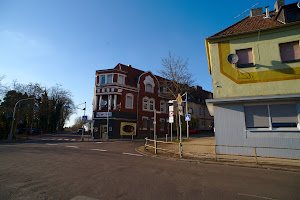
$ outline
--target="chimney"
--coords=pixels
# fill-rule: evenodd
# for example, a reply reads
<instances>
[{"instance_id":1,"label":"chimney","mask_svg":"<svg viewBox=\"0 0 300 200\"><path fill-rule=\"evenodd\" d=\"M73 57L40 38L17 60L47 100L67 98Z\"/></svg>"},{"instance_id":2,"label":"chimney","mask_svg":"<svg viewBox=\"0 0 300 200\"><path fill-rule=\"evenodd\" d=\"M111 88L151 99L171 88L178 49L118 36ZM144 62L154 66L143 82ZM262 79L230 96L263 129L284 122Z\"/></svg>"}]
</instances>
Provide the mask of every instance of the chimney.
<instances>
[{"instance_id":1,"label":"chimney","mask_svg":"<svg viewBox=\"0 0 300 200\"><path fill-rule=\"evenodd\" d=\"M285 4L284 0L277 0L274 5L274 8L277 13L282 5L283 7Z\"/></svg>"},{"instance_id":2,"label":"chimney","mask_svg":"<svg viewBox=\"0 0 300 200\"><path fill-rule=\"evenodd\" d=\"M131 65L128 65L128 67L131 67Z\"/></svg>"},{"instance_id":3,"label":"chimney","mask_svg":"<svg viewBox=\"0 0 300 200\"><path fill-rule=\"evenodd\" d=\"M258 8L250 10L250 15L251 17L255 17L258 16L263 15L263 11L261 6L260 8Z\"/></svg>"},{"instance_id":4,"label":"chimney","mask_svg":"<svg viewBox=\"0 0 300 200\"><path fill-rule=\"evenodd\" d=\"M270 18L269 10L269 6L265 7L266 9L266 16L263 18Z\"/></svg>"},{"instance_id":5,"label":"chimney","mask_svg":"<svg viewBox=\"0 0 300 200\"><path fill-rule=\"evenodd\" d=\"M195 87L197 92L202 91L202 87L197 85Z\"/></svg>"}]
</instances>

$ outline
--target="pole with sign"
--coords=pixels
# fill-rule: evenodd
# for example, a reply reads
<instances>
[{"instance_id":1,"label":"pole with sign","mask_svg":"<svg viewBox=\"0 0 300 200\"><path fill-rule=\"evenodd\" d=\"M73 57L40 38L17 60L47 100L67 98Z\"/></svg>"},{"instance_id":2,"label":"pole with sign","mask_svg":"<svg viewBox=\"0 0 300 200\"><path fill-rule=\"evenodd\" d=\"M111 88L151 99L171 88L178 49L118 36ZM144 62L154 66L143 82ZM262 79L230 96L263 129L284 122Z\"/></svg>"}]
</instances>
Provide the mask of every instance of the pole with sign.
<instances>
[{"instance_id":1,"label":"pole with sign","mask_svg":"<svg viewBox=\"0 0 300 200\"><path fill-rule=\"evenodd\" d=\"M170 123L171 129L171 142L172 140L172 130L174 119L174 109L173 105L171 106L169 106L169 121L168 122Z\"/></svg>"},{"instance_id":2,"label":"pole with sign","mask_svg":"<svg viewBox=\"0 0 300 200\"><path fill-rule=\"evenodd\" d=\"M180 136L180 158L182 158L182 134L181 119L181 115L183 115L182 107L181 103L182 105L182 99L180 94L179 93L177 98L178 106L179 120Z\"/></svg>"}]
</instances>

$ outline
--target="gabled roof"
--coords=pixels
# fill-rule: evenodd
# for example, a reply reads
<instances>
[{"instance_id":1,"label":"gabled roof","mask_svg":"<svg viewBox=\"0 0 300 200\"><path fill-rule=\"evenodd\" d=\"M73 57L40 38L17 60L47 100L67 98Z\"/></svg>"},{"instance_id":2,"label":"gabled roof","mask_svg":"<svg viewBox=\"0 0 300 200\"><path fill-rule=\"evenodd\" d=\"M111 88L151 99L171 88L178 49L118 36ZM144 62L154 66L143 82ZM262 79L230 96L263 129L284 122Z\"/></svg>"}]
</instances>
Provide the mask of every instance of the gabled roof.
<instances>
[{"instance_id":1,"label":"gabled roof","mask_svg":"<svg viewBox=\"0 0 300 200\"><path fill-rule=\"evenodd\" d=\"M275 12L270 12L270 18L265 18L264 19L265 15L263 15L252 17L248 16L245 18L236 23L221 31L215 34L208 38L212 38L226 36L249 32L257 30L271 28L277 26L283 25L284 24L280 22L275 19L277 13Z\"/></svg>"}]
</instances>

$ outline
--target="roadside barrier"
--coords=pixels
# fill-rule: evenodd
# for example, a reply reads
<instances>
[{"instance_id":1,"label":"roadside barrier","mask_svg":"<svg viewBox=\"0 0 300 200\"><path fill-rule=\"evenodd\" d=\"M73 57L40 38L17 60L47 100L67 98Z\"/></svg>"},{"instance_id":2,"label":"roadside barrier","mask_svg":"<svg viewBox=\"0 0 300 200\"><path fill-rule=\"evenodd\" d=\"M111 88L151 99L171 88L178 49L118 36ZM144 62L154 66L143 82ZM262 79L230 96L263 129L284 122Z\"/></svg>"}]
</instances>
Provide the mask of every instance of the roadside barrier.
<instances>
[{"instance_id":1,"label":"roadside barrier","mask_svg":"<svg viewBox=\"0 0 300 200\"><path fill-rule=\"evenodd\" d=\"M248 158L250 157L255 158L255 164L259 164L258 158L272 158L285 159L287 158L264 156L258 154L258 150L268 149L269 150L291 150L300 152L300 148L289 148L271 147L249 146L222 145L195 144L183 143L181 151L180 143L174 142L167 142L150 139L149 140L147 136L145 139L145 143L144 150L150 150L148 149L154 150L154 154L158 154L160 150L160 152L171 153L180 157L186 156L187 157L195 157L207 159L212 159L216 161L221 160L237 160L232 157L241 157ZM220 148L243 148L247 153L242 155L227 153L218 153L217 149ZM299 161L299 159L290 159L293 160Z\"/></svg>"}]
</instances>

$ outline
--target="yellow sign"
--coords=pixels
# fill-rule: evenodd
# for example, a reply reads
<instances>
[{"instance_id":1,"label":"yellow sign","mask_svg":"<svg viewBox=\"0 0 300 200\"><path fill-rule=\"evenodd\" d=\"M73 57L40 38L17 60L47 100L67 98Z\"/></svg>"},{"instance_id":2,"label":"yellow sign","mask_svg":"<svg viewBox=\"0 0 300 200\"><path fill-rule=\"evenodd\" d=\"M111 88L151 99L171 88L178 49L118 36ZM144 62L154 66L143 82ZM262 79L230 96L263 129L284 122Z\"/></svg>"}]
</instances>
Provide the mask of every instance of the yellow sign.
<instances>
[{"instance_id":1,"label":"yellow sign","mask_svg":"<svg viewBox=\"0 0 300 200\"><path fill-rule=\"evenodd\" d=\"M121 122L120 131L120 135L136 135L136 123L125 122Z\"/></svg>"},{"instance_id":2,"label":"yellow sign","mask_svg":"<svg viewBox=\"0 0 300 200\"><path fill-rule=\"evenodd\" d=\"M177 99L180 105L182 102L182 98L180 94L178 94L178 98Z\"/></svg>"}]
</instances>

